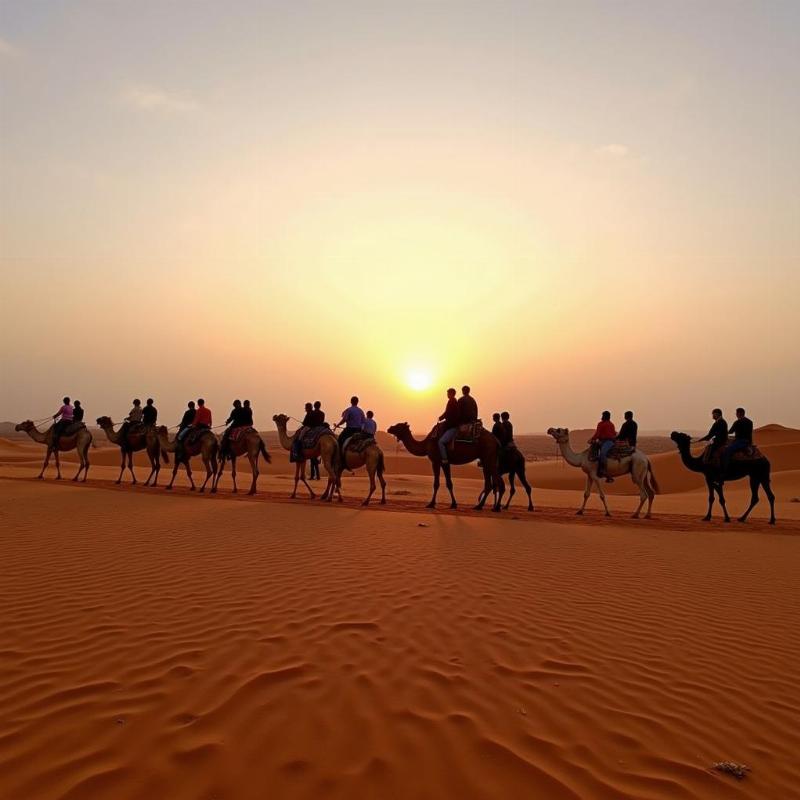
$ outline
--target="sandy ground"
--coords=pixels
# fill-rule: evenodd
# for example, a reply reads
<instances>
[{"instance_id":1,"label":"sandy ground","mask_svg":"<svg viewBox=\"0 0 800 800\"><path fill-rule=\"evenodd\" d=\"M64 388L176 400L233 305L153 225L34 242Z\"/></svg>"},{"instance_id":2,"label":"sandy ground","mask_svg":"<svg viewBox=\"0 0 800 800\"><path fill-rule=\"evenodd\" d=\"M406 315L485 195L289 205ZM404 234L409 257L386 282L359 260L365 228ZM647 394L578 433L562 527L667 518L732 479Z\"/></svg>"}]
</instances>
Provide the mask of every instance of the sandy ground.
<instances>
[{"instance_id":1,"label":"sandy ground","mask_svg":"<svg viewBox=\"0 0 800 800\"><path fill-rule=\"evenodd\" d=\"M426 512L430 481L424 461L400 455L389 458L389 505L360 509L364 478L346 479L344 506L288 500L289 470L282 452L262 477L258 497L231 496L229 483L215 496L126 485L115 486L117 453L107 448L93 450L89 483L34 481L43 452L33 443L0 441L0 799L36 799L418 798L799 798L800 690L795 679L800 655L800 510L800 462L793 433L766 444L773 463L779 525L767 527L765 501L748 524L701 523L706 493L669 453L653 457L664 494L657 496L654 520L629 520L635 502L628 480L614 485L611 520L602 517L596 497L586 518L573 516L582 496L580 474L558 464L530 465L537 511L529 515L518 492L512 510L499 516L470 510L480 484L469 467L458 473L457 492L463 507L455 512ZM752 771L743 782L709 769L722 759L748 764ZM730 486L730 510L740 513L750 492Z\"/></svg>"}]
</instances>

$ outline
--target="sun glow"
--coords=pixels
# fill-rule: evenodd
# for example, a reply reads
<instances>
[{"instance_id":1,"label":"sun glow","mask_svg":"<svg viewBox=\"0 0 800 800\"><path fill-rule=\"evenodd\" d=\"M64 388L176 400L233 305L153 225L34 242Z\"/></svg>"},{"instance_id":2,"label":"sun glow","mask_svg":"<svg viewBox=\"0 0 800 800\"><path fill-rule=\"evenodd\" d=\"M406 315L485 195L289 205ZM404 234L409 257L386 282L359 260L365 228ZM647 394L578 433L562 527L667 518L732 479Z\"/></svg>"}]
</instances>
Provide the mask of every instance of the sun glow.
<instances>
[{"instance_id":1,"label":"sun glow","mask_svg":"<svg viewBox=\"0 0 800 800\"><path fill-rule=\"evenodd\" d=\"M427 390L432 384L432 377L429 371L422 369L412 369L407 372L406 377L406 382L409 388L417 392L421 392Z\"/></svg>"}]
</instances>

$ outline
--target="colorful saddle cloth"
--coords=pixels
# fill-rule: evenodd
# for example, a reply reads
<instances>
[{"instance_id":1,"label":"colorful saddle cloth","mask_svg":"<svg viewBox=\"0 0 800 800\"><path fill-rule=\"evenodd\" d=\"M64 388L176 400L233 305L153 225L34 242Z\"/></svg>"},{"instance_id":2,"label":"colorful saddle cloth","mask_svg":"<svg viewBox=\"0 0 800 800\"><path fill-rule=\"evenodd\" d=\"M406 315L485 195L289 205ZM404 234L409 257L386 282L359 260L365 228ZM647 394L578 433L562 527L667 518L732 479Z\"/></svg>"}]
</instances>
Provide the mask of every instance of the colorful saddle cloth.
<instances>
[{"instance_id":1,"label":"colorful saddle cloth","mask_svg":"<svg viewBox=\"0 0 800 800\"><path fill-rule=\"evenodd\" d=\"M454 442L471 444L477 441L481 436L483 432L483 427L481 419L474 422L460 425Z\"/></svg>"},{"instance_id":2,"label":"colorful saddle cloth","mask_svg":"<svg viewBox=\"0 0 800 800\"><path fill-rule=\"evenodd\" d=\"M617 442L607 455L608 459L619 460L632 456L636 449L627 443ZM599 457L599 445L593 444L590 449L589 461L598 461Z\"/></svg>"},{"instance_id":3,"label":"colorful saddle cloth","mask_svg":"<svg viewBox=\"0 0 800 800\"><path fill-rule=\"evenodd\" d=\"M229 434L228 439L231 442L236 442L242 437L246 434L251 431L255 431L255 427L248 425L244 425L242 426L238 426L232 429Z\"/></svg>"},{"instance_id":4,"label":"colorful saddle cloth","mask_svg":"<svg viewBox=\"0 0 800 800\"><path fill-rule=\"evenodd\" d=\"M375 437L369 434L363 433L356 433L346 440L343 453L349 453L360 454L370 446L376 443Z\"/></svg>"},{"instance_id":5,"label":"colorful saddle cloth","mask_svg":"<svg viewBox=\"0 0 800 800\"><path fill-rule=\"evenodd\" d=\"M301 450L312 450L316 448L322 435L333 435L329 425L327 423L321 426L309 427L305 426L298 429L295 433L293 437L296 441L299 437Z\"/></svg>"},{"instance_id":6,"label":"colorful saddle cloth","mask_svg":"<svg viewBox=\"0 0 800 800\"><path fill-rule=\"evenodd\" d=\"M732 462L743 461L754 461L764 458L763 454L756 445L752 444L746 448L738 451L731 455L729 460ZM717 467L721 467L721 461L725 448L724 446L714 448L712 445L708 445L703 452L701 457L704 463Z\"/></svg>"}]
</instances>

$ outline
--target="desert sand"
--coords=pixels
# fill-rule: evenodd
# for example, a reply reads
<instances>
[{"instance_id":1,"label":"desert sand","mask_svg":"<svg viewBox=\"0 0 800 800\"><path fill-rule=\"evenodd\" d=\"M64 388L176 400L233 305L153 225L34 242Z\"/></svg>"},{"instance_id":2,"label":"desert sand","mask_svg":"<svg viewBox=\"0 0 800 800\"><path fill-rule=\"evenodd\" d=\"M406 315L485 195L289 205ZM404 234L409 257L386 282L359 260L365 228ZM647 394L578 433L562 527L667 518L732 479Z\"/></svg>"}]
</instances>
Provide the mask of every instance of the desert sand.
<instances>
[{"instance_id":1,"label":"desert sand","mask_svg":"<svg viewBox=\"0 0 800 800\"><path fill-rule=\"evenodd\" d=\"M525 512L522 491L504 515L470 510L480 485L475 467L457 469L458 511L426 512L430 483L428 463L393 450L387 456L388 505L361 509L365 478L345 478L345 505L288 499L291 470L284 452L272 447L274 462L262 474L258 497L232 496L227 477L217 496L191 494L180 476L173 492L115 483L119 451L106 445L92 450L88 484L34 480L44 452L33 442L0 440L0 797L12 800L219 800L259 798L631 798L799 798L800 690L795 679L800 651L800 502L800 432L769 425L757 437L773 464L778 527L770 528L763 500L747 525L699 522L706 505L702 480L683 469L674 452L652 456L663 493L656 498L654 520L629 520L636 501L628 479L611 486L612 519L604 518L595 497L585 518L574 517L583 486L581 474L558 461L529 464L537 512ZM749 765L751 772L740 782L711 768L725 759ZM750 491L744 484L727 487L731 512L743 511Z\"/></svg>"}]
</instances>

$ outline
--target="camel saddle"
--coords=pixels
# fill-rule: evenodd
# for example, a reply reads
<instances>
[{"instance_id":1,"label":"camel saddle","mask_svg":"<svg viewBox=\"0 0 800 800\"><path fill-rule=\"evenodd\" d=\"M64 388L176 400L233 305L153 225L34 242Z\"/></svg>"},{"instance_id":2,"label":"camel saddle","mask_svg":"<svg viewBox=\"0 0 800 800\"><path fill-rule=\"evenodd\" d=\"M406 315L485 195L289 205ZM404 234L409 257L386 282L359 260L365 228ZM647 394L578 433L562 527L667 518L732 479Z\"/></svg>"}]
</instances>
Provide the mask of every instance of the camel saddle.
<instances>
[{"instance_id":1,"label":"camel saddle","mask_svg":"<svg viewBox=\"0 0 800 800\"><path fill-rule=\"evenodd\" d=\"M632 456L636 448L624 442L617 442L608 454L607 459L620 460ZM599 461L599 444L593 443L590 448L589 461Z\"/></svg>"},{"instance_id":2,"label":"camel saddle","mask_svg":"<svg viewBox=\"0 0 800 800\"><path fill-rule=\"evenodd\" d=\"M303 450L314 450L318 444L321 437L328 434L333 435L329 425L326 423L320 426L311 427L303 426L296 431L293 437L294 440L300 439L300 445Z\"/></svg>"},{"instance_id":3,"label":"camel saddle","mask_svg":"<svg viewBox=\"0 0 800 800\"><path fill-rule=\"evenodd\" d=\"M201 446L203 435L211 430L208 428L201 428L199 429L193 429L187 434L182 443L185 453L189 456L195 456L199 454L201 450Z\"/></svg>"},{"instance_id":4,"label":"camel saddle","mask_svg":"<svg viewBox=\"0 0 800 800\"><path fill-rule=\"evenodd\" d=\"M472 444L479 440L483 432L483 427L481 419L477 421L459 425L457 434L454 441L459 443Z\"/></svg>"},{"instance_id":5,"label":"camel saddle","mask_svg":"<svg viewBox=\"0 0 800 800\"><path fill-rule=\"evenodd\" d=\"M255 431L255 427L248 425L243 425L232 428L227 439L231 442L236 442L250 431Z\"/></svg>"},{"instance_id":6,"label":"camel saddle","mask_svg":"<svg viewBox=\"0 0 800 800\"><path fill-rule=\"evenodd\" d=\"M60 440L61 439L68 437L74 436L81 430L86 428L85 422L80 421L78 422L74 422L67 427L65 429L59 436Z\"/></svg>"},{"instance_id":7,"label":"camel saddle","mask_svg":"<svg viewBox=\"0 0 800 800\"><path fill-rule=\"evenodd\" d=\"M347 439L344 446L343 454L346 453L351 452L355 454L360 454L365 451L368 447L376 443L375 437L366 433L356 433Z\"/></svg>"},{"instance_id":8,"label":"camel saddle","mask_svg":"<svg viewBox=\"0 0 800 800\"><path fill-rule=\"evenodd\" d=\"M763 454L756 445L750 444L747 448L737 451L730 457L729 461L733 462L742 461L753 461L765 458ZM701 457L703 462L717 468L721 468L722 455L726 446L716 447L715 449L713 445L708 445L704 450Z\"/></svg>"}]
</instances>

